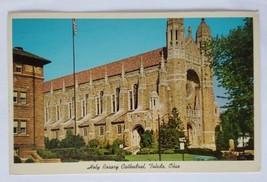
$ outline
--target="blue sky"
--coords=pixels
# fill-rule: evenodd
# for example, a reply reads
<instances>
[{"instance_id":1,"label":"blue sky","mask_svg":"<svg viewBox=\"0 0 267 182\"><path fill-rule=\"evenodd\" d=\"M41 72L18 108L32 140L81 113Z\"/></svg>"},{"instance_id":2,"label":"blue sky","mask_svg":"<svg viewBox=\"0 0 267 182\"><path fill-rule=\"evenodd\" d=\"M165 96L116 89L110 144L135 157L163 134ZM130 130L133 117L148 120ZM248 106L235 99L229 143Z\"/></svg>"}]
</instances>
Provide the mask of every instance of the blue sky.
<instances>
[{"instance_id":1,"label":"blue sky","mask_svg":"<svg viewBox=\"0 0 267 182\"><path fill-rule=\"evenodd\" d=\"M78 34L75 36L76 72L132 56L166 46L166 19L76 19ZM45 80L49 80L66 75L72 74L72 19L13 19L12 26L12 47L23 47L24 50L38 55L52 61L52 63L45 66ZM212 36L221 35L227 35L231 29L244 24L243 18L206 18L205 20L211 29ZM201 18L185 18L184 21L186 35L188 26L191 26L194 39L197 28L201 21ZM223 95L225 91L217 86L216 80L215 83L215 95ZM222 105L226 102L215 97L219 104Z\"/></svg>"}]
</instances>

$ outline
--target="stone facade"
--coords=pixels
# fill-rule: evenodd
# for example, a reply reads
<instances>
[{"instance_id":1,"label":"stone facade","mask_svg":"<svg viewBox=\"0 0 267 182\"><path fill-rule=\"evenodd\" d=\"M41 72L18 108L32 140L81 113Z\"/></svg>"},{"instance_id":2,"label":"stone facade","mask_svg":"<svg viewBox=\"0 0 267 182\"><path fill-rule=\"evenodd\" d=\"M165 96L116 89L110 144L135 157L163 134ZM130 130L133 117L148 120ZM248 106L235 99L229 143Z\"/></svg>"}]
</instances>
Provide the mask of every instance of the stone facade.
<instances>
[{"instance_id":1,"label":"stone facade","mask_svg":"<svg viewBox=\"0 0 267 182\"><path fill-rule=\"evenodd\" d=\"M206 40L211 40L210 29L203 18L197 30L196 39L195 41L191 34L191 27L188 28L188 35L185 37L184 28L184 19L179 18L177 19L168 19L166 37L166 47L161 48L132 57L80 72L76 74L76 81L75 85L73 75L70 75L45 82L44 90L45 136L52 138L64 139L67 129L71 129L74 133L82 135L86 142L92 139L98 139L103 145L110 144L117 138L122 139L126 147L138 147L140 140L140 134L147 130L152 130L158 133L158 119L166 122L173 107L177 108L185 127L185 133L190 142L190 147L199 147L215 149L215 128L219 120L219 116L218 107L215 102L213 91L212 73L207 58L201 53L200 48ZM75 90L76 96L73 95ZM76 112L74 110L76 104Z\"/></svg>"},{"instance_id":2,"label":"stone facade","mask_svg":"<svg viewBox=\"0 0 267 182\"><path fill-rule=\"evenodd\" d=\"M43 65L50 63L50 61L25 51L21 48L13 48L13 93L14 115L13 127L14 139L14 148L22 158L27 151L29 151L40 148L44 148L44 132L43 91Z\"/></svg>"}]
</instances>

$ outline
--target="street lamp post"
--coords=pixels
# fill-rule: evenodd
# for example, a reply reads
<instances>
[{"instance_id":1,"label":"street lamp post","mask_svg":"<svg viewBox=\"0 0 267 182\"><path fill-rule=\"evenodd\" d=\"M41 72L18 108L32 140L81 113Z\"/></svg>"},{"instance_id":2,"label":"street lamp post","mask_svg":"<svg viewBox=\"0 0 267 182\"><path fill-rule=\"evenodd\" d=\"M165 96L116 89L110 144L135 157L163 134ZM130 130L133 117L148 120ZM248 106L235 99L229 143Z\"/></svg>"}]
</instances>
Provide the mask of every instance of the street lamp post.
<instances>
[{"instance_id":1,"label":"street lamp post","mask_svg":"<svg viewBox=\"0 0 267 182\"><path fill-rule=\"evenodd\" d=\"M122 156L124 156L122 154L123 144L121 144L119 145L120 151L120 160L122 160Z\"/></svg>"},{"instance_id":2,"label":"street lamp post","mask_svg":"<svg viewBox=\"0 0 267 182\"><path fill-rule=\"evenodd\" d=\"M182 159L184 162L184 156L185 144L186 140L185 137L181 137L183 138L179 138L180 146L180 150L182 150Z\"/></svg>"}]
</instances>

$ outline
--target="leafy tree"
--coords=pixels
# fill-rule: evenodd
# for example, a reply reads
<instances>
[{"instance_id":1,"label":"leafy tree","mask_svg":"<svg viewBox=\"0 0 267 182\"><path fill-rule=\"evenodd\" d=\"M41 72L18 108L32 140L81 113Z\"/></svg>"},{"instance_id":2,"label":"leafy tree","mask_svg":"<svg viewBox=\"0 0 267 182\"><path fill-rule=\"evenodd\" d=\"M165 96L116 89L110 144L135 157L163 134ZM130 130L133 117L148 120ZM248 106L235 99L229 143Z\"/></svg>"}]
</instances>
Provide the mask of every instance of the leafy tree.
<instances>
[{"instance_id":1,"label":"leafy tree","mask_svg":"<svg viewBox=\"0 0 267 182\"><path fill-rule=\"evenodd\" d=\"M145 147L150 148L151 148L153 144L153 134L154 134L153 130L146 130L141 136L141 140L140 142L141 148L147 148Z\"/></svg>"},{"instance_id":2,"label":"leafy tree","mask_svg":"<svg viewBox=\"0 0 267 182\"><path fill-rule=\"evenodd\" d=\"M252 137L254 133L254 127L253 123L254 113L253 114L254 107L253 88L254 84L253 73L253 22L252 18L244 18L244 25L231 30L227 36L216 37L210 42L206 42L204 48L205 54L212 59L210 59L213 70L218 79L219 86L223 87L226 91L228 103L224 107L226 111L222 116L223 133L224 133L225 140L232 136L236 140L239 134L244 135L248 133ZM232 130L225 130L230 129Z\"/></svg>"},{"instance_id":3,"label":"leafy tree","mask_svg":"<svg viewBox=\"0 0 267 182\"><path fill-rule=\"evenodd\" d=\"M89 139L88 146L90 148L98 148L100 144L98 140L94 139L90 140Z\"/></svg>"},{"instance_id":4,"label":"leafy tree","mask_svg":"<svg viewBox=\"0 0 267 182\"><path fill-rule=\"evenodd\" d=\"M119 154L121 149L120 150L120 145L124 143L123 142L121 139L118 139L114 140L114 141L111 147L111 149L113 154Z\"/></svg>"},{"instance_id":5,"label":"leafy tree","mask_svg":"<svg viewBox=\"0 0 267 182\"><path fill-rule=\"evenodd\" d=\"M164 123L161 127L160 134L160 139L161 145L163 149L172 149L179 148L179 138L184 137L184 131L183 133L184 127L180 118L177 108L174 108L173 107L171 116L169 118L168 123Z\"/></svg>"},{"instance_id":6,"label":"leafy tree","mask_svg":"<svg viewBox=\"0 0 267 182\"><path fill-rule=\"evenodd\" d=\"M46 136L45 141L45 147L46 149L50 149L59 148L60 146L60 141L57 139L53 139L49 140Z\"/></svg>"},{"instance_id":7,"label":"leafy tree","mask_svg":"<svg viewBox=\"0 0 267 182\"><path fill-rule=\"evenodd\" d=\"M85 142L82 136L78 135L74 135L72 132L72 130L67 130L66 136L67 137L63 139L60 144L60 147L65 148L78 148L83 147L85 146Z\"/></svg>"}]
</instances>

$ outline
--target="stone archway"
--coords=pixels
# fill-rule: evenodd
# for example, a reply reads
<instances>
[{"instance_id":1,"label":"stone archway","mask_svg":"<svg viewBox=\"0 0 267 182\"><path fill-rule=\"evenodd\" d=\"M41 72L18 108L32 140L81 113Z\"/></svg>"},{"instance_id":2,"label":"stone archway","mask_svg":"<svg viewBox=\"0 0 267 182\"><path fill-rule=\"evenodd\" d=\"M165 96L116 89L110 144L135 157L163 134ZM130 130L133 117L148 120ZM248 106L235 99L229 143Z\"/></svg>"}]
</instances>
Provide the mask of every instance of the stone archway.
<instances>
[{"instance_id":1,"label":"stone archway","mask_svg":"<svg viewBox=\"0 0 267 182\"><path fill-rule=\"evenodd\" d=\"M144 128L143 126L138 124L139 125L135 125L132 130L131 145L133 147L140 147L141 136L144 132Z\"/></svg>"},{"instance_id":2,"label":"stone archway","mask_svg":"<svg viewBox=\"0 0 267 182\"><path fill-rule=\"evenodd\" d=\"M190 123L188 123L186 129L186 136L188 140L191 147L197 146L197 141L196 132L192 124Z\"/></svg>"}]
</instances>

